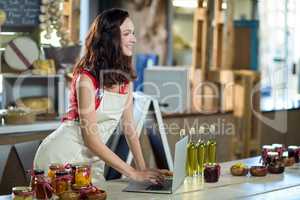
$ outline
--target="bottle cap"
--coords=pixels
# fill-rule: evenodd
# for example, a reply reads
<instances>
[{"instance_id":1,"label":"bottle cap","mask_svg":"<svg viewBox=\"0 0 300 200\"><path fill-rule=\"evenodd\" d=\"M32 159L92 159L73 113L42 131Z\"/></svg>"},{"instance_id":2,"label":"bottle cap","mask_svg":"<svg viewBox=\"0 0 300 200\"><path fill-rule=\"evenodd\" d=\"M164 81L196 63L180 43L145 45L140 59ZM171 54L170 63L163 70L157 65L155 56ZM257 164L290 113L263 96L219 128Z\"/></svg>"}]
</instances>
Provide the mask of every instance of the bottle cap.
<instances>
[{"instance_id":1,"label":"bottle cap","mask_svg":"<svg viewBox=\"0 0 300 200\"><path fill-rule=\"evenodd\" d=\"M179 135L180 133L180 138L183 138L186 134L185 129L181 129Z\"/></svg>"},{"instance_id":2,"label":"bottle cap","mask_svg":"<svg viewBox=\"0 0 300 200\"><path fill-rule=\"evenodd\" d=\"M200 126L199 130L199 134L205 134L205 127L204 126Z\"/></svg>"},{"instance_id":3,"label":"bottle cap","mask_svg":"<svg viewBox=\"0 0 300 200\"><path fill-rule=\"evenodd\" d=\"M193 135L196 133L195 128L191 128L190 130L190 134Z\"/></svg>"},{"instance_id":4,"label":"bottle cap","mask_svg":"<svg viewBox=\"0 0 300 200\"><path fill-rule=\"evenodd\" d=\"M216 127L213 123L210 127L210 132L214 134L216 130Z\"/></svg>"}]
</instances>

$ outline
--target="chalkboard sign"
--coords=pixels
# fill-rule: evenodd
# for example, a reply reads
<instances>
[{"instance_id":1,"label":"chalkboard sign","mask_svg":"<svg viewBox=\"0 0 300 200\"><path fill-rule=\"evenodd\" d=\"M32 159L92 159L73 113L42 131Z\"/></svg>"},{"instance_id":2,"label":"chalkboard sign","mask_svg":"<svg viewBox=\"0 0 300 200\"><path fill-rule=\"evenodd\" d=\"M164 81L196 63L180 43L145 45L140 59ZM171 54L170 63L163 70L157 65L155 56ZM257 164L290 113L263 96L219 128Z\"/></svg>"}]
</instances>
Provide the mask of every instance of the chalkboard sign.
<instances>
[{"instance_id":1,"label":"chalkboard sign","mask_svg":"<svg viewBox=\"0 0 300 200\"><path fill-rule=\"evenodd\" d=\"M6 28L10 29L17 28L26 27L24 28L34 27L39 25L39 20L40 10L41 0L0 0L0 9L4 10L6 14L6 20L3 26L4 30Z\"/></svg>"}]
</instances>

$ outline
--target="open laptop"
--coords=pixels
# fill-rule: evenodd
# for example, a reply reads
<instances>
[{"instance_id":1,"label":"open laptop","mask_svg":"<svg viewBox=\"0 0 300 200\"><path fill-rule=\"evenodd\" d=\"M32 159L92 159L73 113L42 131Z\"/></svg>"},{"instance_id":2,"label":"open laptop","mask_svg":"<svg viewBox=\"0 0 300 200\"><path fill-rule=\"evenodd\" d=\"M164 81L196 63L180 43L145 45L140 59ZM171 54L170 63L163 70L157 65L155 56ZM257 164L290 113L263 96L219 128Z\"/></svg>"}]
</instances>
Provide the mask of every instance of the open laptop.
<instances>
[{"instance_id":1,"label":"open laptop","mask_svg":"<svg viewBox=\"0 0 300 200\"><path fill-rule=\"evenodd\" d=\"M170 194L174 192L182 184L184 180L186 175L185 171L185 167L187 152L187 148L188 138L186 135L185 137L181 139L176 143L175 147L175 151L174 168L173 177L169 178L166 178L164 182L162 184L156 185L149 182L142 182L130 181L128 185L123 191L128 192L133 192L154 193L161 193Z\"/></svg>"}]
</instances>

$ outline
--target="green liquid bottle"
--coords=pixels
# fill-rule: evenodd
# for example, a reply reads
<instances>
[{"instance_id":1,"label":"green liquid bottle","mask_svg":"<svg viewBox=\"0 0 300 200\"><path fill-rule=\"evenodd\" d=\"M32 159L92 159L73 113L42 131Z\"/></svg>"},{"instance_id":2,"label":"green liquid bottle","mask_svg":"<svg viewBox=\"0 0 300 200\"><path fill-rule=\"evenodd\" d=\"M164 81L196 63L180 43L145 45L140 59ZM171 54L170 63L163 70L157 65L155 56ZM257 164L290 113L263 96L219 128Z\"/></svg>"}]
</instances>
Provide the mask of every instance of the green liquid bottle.
<instances>
[{"instance_id":1,"label":"green liquid bottle","mask_svg":"<svg viewBox=\"0 0 300 200\"><path fill-rule=\"evenodd\" d=\"M197 146L195 142L195 130L193 127L190 131L190 138L187 151L187 159L186 172L188 176L196 176L198 173L198 159Z\"/></svg>"},{"instance_id":2,"label":"green liquid bottle","mask_svg":"<svg viewBox=\"0 0 300 200\"><path fill-rule=\"evenodd\" d=\"M190 166L191 159L192 159L189 152L192 150L190 150L192 146L193 145L191 141L190 136L189 137L189 141L187 147L187 153L185 167L187 177L188 176L193 176L193 171L191 167ZM181 129L179 135L180 133L180 138L182 138L186 136L186 133L184 129Z\"/></svg>"},{"instance_id":3,"label":"green liquid bottle","mask_svg":"<svg viewBox=\"0 0 300 200\"><path fill-rule=\"evenodd\" d=\"M210 138L207 143L207 163L216 163L216 147L217 145L215 137L215 126L211 125L210 130Z\"/></svg>"},{"instance_id":4,"label":"green liquid bottle","mask_svg":"<svg viewBox=\"0 0 300 200\"><path fill-rule=\"evenodd\" d=\"M207 147L208 154L207 152L208 158L207 162L210 163L216 163L216 141L212 140L210 140L209 142L208 140Z\"/></svg>"},{"instance_id":5,"label":"green liquid bottle","mask_svg":"<svg viewBox=\"0 0 300 200\"><path fill-rule=\"evenodd\" d=\"M186 170L186 175L189 176L193 176L191 175L193 174L191 169L190 166L189 162L190 164L190 158L189 153L190 145L192 144L188 143L187 148L187 157L185 166Z\"/></svg>"},{"instance_id":6,"label":"green liquid bottle","mask_svg":"<svg viewBox=\"0 0 300 200\"><path fill-rule=\"evenodd\" d=\"M188 170L187 172L188 176L193 176L197 175L198 171L198 162L197 147L194 143L190 143L188 146Z\"/></svg>"},{"instance_id":7,"label":"green liquid bottle","mask_svg":"<svg viewBox=\"0 0 300 200\"><path fill-rule=\"evenodd\" d=\"M189 156L188 154L190 146L190 141L187 146L187 153L185 167L187 177L188 176L190 176L191 172L190 173L189 162ZM184 129L181 129L179 133L181 139L185 137L186 135L186 133Z\"/></svg>"},{"instance_id":8,"label":"green liquid bottle","mask_svg":"<svg viewBox=\"0 0 300 200\"><path fill-rule=\"evenodd\" d=\"M201 141L198 145L197 149L198 159L198 174L202 174L204 169L205 159L205 153L206 145L205 143Z\"/></svg>"},{"instance_id":9,"label":"green liquid bottle","mask_svg":"<svg viewBox=\"0 0 300 200\"><path fill-rule=\"evenodd\" d=\"M200 137L197 144L197 148L198 164L198 175L202 175L204 169L204 165L206 161L206 145L204 141L204 137L203 137L205 133L205 131L204 127L200 127L199 130L199 137Z\"/></svg>"}]
</instances>

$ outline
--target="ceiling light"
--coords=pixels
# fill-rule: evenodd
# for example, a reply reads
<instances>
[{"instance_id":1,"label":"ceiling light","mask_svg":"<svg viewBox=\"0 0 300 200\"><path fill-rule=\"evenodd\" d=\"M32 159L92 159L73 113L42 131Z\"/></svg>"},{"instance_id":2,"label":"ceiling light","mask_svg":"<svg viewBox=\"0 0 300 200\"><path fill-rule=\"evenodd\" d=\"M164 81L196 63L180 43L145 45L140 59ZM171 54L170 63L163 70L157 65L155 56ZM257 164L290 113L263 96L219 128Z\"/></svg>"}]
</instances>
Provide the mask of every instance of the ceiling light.
<instances>
[{"instance_id":1,"label":"ceiling light","mask_svg":"<svg viewBox=\"0 0 300 200\"><path fill-rule=\"evenodd\" d=\"M227 3L226 2L222 2L221 6L222 10L226 10L227 8Z\"/></svg>"},{"instance_id":2,"label":"ceiling light","mask_svg":"<svg viewBox=\"0 0 300 200\"><path fill-rule=\"evenodd\" d=\"M173 6L175 7L190 8L196 8L198 7L197 3L198 4L197 0L173 0Z\"/></svg>"}]
</instances>

